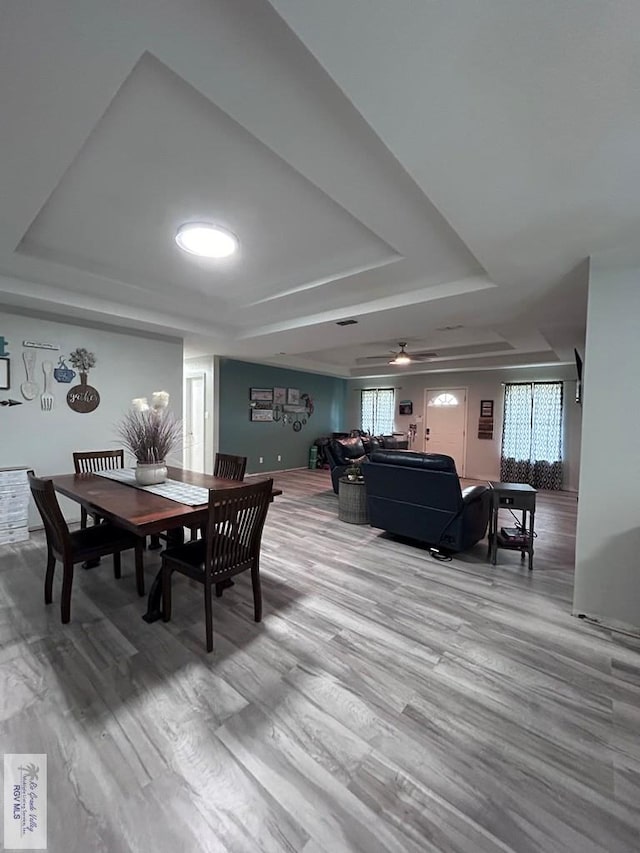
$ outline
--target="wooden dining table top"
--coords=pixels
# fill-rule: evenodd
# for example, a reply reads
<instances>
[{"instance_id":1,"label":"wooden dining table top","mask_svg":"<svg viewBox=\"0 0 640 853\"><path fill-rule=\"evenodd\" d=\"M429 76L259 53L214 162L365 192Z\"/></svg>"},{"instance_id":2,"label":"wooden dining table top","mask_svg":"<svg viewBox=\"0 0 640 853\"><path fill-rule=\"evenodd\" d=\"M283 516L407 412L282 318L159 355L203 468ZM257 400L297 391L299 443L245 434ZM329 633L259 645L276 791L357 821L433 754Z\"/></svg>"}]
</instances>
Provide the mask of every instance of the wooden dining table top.
<instances>
[{"instance_id":1,"label":"wooden dining table top","mask_svg":"<svg viewBox=\"0 0 640 853\"><path fill-rule=\"evenodd\" d=\"M201 525L207 520L208 504L193 506L180 503L136 487L92 473L55 475L51 477L56 491L81 504L90 512L94 512L140 536L158 533L176 527ZM168 467L168 478L210 489L231 489L262 481L269 478L258 477L243 481L230 480L173 467ZM282 494L282 490L275 487L272 491L272 498Z\"/></svg>"}]
</instances>

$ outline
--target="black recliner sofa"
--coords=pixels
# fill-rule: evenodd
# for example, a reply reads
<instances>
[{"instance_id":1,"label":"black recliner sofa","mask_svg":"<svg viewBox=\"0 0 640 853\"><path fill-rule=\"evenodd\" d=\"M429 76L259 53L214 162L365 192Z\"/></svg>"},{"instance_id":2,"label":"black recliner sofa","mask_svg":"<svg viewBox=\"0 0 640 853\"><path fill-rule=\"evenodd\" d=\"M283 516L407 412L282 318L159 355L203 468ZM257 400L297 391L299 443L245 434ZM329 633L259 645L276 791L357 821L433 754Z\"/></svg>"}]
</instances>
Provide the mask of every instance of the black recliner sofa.
<instances>
[{"instance_id":1,"label":"black recliner sofa","mask_svg":"<svg viewBox=\"0 0 640 853\"><path fill-rule=\"evenodd\" d=\"M347 469L355 464L359 465L365 461L370 453L379 449L407 449L407 440L393 436L381 436L373 437L366 435L358 435L346 438L330 438L324 447L324 455L329 464L334 492L338 495L340 478L345 475Z\"/></svg>"},{"instance_id":2,"label":"black recliner sofa","mask_svg":"<svg viewBox=\"0 0 640 853\"><path fill-rule=\"evenodd\" d=\"M469 487L462 490L453 459L449 456L408 451L375 450L362 464L361 469L364 475L370 524L377 528L454 552L466 550L485 537L490 514L490 488L488 484Z\"/></svg>"}]
</instances>

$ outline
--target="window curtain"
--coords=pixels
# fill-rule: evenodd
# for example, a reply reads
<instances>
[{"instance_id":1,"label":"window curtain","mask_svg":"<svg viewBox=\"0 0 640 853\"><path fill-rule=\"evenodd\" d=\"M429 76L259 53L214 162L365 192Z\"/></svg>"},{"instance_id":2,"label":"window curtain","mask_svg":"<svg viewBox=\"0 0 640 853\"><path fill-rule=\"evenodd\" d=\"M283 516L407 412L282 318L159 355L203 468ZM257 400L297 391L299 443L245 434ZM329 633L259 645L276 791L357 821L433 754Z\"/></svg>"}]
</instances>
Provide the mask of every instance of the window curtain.
<instances>
[{"instance_id":1,"label":"window curtain","mask_svg":"<svg viewBox=\"0 0 640 853\"><path fill-rule=\"evenodd\" d=\"M536 488L557 490L562 488L562 439L563 387L561 382L506 384L505 391L500 478L504 482L526 483Z\"/></svg>"},{"instance_id":2,"label":"window curtain","mask_svg":"<svg viewBox=\"0 0 640 853\"><path fill-rule=\"evenodd\" d=\"M395 394L394 389L368 389L361 391L361 426L362 430L372 435L390 435L393 431L394 420Z\"/></svg>"}]
</instances>

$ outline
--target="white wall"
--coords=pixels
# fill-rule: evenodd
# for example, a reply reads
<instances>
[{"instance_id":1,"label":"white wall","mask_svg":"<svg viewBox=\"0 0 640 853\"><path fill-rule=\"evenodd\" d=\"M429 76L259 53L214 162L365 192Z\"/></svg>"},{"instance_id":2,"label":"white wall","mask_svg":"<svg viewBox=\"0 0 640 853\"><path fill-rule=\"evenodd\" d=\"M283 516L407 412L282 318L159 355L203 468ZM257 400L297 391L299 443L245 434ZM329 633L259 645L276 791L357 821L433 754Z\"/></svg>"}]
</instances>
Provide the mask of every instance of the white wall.
<instances>
[{"instance_id":1,"label":"white wall","mask_svg":"<svg viewBox=\"0 0 640 853\"><path fill-rule=\"evenodd\" d=\"M72 452L76 450L111 449L122 446L116 436L116 425L134 397L149 396L155 390L167 390L171 395L171 407L178 415L182 416L182 341L153 338L127 332L75 325L44 318L6 313L0 309L0 334L8 339L7 349L11 358L11 389L0 393L0 400L11 398L22 401L20 406L0 407L0 467L28 466L41 475L73 472ZM89 373L88 382L100 392L101 403L93 413L79 414L71 410L66 403L66 391L80 380L76 377L71 385L54 382L55 405L51 412L42 412L39 397L29 402L23 398L19 387L26 377L22 358L23 340L42 341L60 345L60 350L54 353L38 349L35 378L42 389L43 379L42 362L50 359L56 366L59 355L65 357L79 346L95 353L97 364ZM79 505L64 499L61 504L68 520L79 520ZM40 526L40 519L33 505L30 512L30 526ZM174 460L182 465L181 449Z\"/></svg>"},{"instance_id":2,"label":"white wall","mask_svg":"<svg viewBox=\"0 0 640 853\"><path fill-rule=\"evenodd\" d=\"M409 423L418 423L417 449L422 449L424 392L426 388L452 388L463 387L468 389L467 443L465 476L472 479L487 480L499 480L504 390L504 382L562 380L564 384L564 489L578 490L580 453L581 407L575 403L575 366L511 369L457 373L433 372L426 374L405 374L373 380L349 379L347 411L347 429L358 427L360 420L360 390L364 388L396 387L396 408L395 429L406 433ZM492 440L477 438L480 401L485 399L494 400L494 431ZM414 415L410 416L398 416L397 404L400 399L412 400Z\"/></svg>"},{"instance_id":3,"label":"white wall","mask_svg":"<svg viewBox=\"0 0 640 853\"><path fill-rule=\"evenodd\" d=\"M640 408L637 385L638 365L640 361L640 335L637 330L640 313L640 265L634 269L607 269L592 262L589 289L584 394L580 501L578 507L574 612L596 618L609 625L627 627L640 632L640 502L638 498L638 484L640 480Z\"/></svg>"}]
</instances>

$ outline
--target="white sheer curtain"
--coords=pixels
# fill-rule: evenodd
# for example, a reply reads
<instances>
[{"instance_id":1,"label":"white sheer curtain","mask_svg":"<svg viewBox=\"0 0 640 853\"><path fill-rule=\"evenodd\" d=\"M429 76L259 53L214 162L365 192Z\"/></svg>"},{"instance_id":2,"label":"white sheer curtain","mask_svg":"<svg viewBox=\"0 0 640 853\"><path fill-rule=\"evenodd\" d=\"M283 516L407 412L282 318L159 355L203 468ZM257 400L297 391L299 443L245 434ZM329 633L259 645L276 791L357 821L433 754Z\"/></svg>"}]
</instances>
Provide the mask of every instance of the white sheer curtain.
<instances>
[{"instance_id":1,"label":"white sheer curtain","mask_svg":"<svg viewBox=\"0 0 640 853\"><path fill-rule=\"evenodd\" d=\"M361 429L373 435L390 435L393 431L394 423L395 393L394 389L369 389L361 391Z\"/></svg>"}]
</instances>

